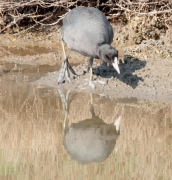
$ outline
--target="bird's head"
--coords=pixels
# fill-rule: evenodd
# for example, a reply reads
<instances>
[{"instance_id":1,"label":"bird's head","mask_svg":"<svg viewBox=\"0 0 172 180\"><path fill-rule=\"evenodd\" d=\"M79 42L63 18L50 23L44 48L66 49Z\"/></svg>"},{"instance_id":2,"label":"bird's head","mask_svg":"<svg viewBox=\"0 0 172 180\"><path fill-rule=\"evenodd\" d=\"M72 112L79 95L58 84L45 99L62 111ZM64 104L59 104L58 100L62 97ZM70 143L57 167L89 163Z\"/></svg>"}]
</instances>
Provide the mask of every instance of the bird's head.
<instances>
[{"instance_id":1,"label":"bird's head","mask_svg":"<svg viewBox=\"0 0 172 180\"><path fill-rule=\"evenodd\" d=\"M120 70L118 64L118 51L114 48L108 44L103 44L105 45L101 45L99 48L99 57L104 61L113 65L113 66L120 75Z\"/></svg>"}]
</instances>

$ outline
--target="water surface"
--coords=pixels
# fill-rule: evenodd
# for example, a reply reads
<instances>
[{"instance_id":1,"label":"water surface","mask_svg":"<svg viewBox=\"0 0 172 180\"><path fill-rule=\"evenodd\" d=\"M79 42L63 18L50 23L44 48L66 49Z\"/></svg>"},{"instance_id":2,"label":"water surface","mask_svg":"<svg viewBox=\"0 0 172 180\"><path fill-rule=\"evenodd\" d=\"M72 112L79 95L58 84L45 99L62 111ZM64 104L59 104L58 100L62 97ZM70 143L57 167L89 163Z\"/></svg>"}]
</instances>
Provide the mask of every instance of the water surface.
<instances>
[{"instance_id":1,"label":"water surface","mask_svg":"<svg viewBox=\"0 0 172 180\"><path fill-rule=\"evenodd\" d=\"M67 92L60 88L53 88L33 85L32 82L44 75L46 67L53 71L53 67L38 66L40 67L18 66L11 64L7 64L5 69L1 71L0 78L1 85L0 94L0 176L4 179L38 179L42 180L53 179L63 180L82 179L114 179L134 179L171 180L172 164L172 106L168 104L162 103L149 102L143 99L111 99L104 96L93 94ZM114 123L119 117L121 118L119 131L116 130ZM13 65L15 70L11 71Z\"/></svg>"}]
</instances>

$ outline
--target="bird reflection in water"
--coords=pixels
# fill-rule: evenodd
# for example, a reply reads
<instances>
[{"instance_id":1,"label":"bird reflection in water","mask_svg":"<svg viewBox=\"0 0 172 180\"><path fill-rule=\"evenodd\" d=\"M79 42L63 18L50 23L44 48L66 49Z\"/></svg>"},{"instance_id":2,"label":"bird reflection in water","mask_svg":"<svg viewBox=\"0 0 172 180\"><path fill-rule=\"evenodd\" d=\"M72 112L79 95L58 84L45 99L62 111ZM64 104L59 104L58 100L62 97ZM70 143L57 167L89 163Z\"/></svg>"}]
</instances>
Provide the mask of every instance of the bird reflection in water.
<instances>
[{"instance_id":1,"label":"bird reflection in water","mask_svg":"<svg viewBox=\"0 0 172 180\"><path fill-rule=\"evenodd\" d=\"M92 115L92 119L86 119L77 123L72 123L69 128L64 126L66 125L63 125L65 133L64 134L64 144L65 148L71 157L73 159L79 162L80 163L85 164L95 162L100 162L105 161L106 158L110 155L114 148L117 140L120 134L120 129L119 129L121 117L120 115L113 124L107 124L95 114L94 109L92 98L92 93L91 96L91 102L90 111ZM65 122L63 123L66 123L66 115L65 118Z\"/></svg>"}]
</instances>

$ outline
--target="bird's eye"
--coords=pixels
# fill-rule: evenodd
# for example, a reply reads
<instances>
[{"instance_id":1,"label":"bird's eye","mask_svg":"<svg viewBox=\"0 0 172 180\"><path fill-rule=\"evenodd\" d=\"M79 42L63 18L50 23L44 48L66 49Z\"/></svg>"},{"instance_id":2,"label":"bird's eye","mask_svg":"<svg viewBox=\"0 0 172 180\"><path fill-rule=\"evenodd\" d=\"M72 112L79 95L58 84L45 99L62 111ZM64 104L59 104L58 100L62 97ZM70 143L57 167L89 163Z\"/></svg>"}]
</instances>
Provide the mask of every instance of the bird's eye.
<instances>
[{"instance_id":1,"label":"bird's eye","mask_svg":"<svg viewBox=\"0 0 172 180\"><path fill-rule=\"evenodd\" d=\"M105 45L105 42L101 42L100 44L99 42L99 46L103 45L104 43Z\"/></svg>"},{"instance_id":2,"label":"bird's eye","mask_svg":"<svg viewBox=\"0 0 172 180\"><path fill-rule=\"evenodd\" d=\"M106 55L106 57L108 60L112 60L109 58L110 57Z\"/></svg>"}]
</instances>

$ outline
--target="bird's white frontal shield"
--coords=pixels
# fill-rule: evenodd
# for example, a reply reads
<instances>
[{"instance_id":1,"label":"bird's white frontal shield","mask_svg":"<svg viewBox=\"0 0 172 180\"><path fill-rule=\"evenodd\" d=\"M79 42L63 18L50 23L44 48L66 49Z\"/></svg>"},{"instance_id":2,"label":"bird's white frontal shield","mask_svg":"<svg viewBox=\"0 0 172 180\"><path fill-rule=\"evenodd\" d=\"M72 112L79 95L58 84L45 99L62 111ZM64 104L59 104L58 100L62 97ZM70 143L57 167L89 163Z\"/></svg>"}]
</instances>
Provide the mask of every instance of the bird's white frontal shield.
<instances>
[{"instance_id":1,"label":"bird's white frontal shield","mask_svg":"<svg viewBox=\"0 0 172 180\"><path fill-rule=\"evenodd\" d=\"M118 64L118 60L116 56L114 59L114 63L112 63L113 66L120 75L120 70Z\"/></svg>"}]
</instances>

